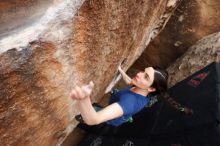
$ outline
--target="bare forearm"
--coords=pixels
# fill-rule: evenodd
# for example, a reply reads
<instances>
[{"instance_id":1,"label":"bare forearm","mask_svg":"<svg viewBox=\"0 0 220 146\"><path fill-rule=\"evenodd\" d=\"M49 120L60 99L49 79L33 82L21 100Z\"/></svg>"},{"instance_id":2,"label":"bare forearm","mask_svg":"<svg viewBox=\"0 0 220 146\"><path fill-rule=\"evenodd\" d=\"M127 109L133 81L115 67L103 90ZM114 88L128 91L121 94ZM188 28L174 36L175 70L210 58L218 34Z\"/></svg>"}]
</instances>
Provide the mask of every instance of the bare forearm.
<instances>
[{"instance_id":1,"label":"bare forearm","mask_svg":"<svg viewBox=\"0 0 220 146\"><path fill-rule=\"evenodd\" d=\"M109 105L98 112L96 112L92 106L90 99L91 98L87 98L86 100L78 102L78 104L82 117L86 124L91 125L96 125L101 123L104 122L120 117L123 115L123 110L119 104L118 103L114 103L110 105Z\"/></svg>"},{"instance_id":2,"label":"bare forearm","mask_svg":"<svg viewBox=\"0 0 220 146\"><path fill-rule=\"evenodd\" d=\"M131 79L125 72L121 72L122 77L126 84L130 84L131 83Z\"/></svg>"},{"instance_id":3,"label":"bare forearm","mask_svg":"<svg viewBox=\"0 0 220 146\"><path fill-rule=\"evenodd\" d=\"M77 106L78 104L79 109L84 121L89 125L93 125L98 124L98 120L100 120L96 117L99 117L97 113L94 109L91 103L90 97L92 90L94 86L94 84L92 81L88 84L83 86L75 86L73 90L71 91L70 96L72 99L77 101Z\"/></svg>"},{"instance_id":4,"label":"bare forearm","mask_svg":"<svg viewBox=\"0 0 220 146\"><path fill-rule=\"evenodd\" d=\"M96 125L103 122L119 117L123 115L123 111L119 104L117 103L112 104L108 106L102 110L98 112L96 112L92 105L90 98L91 93L94 85L91 81L88 85L82 86L81 87L77 86L74 88L70 94L70 96L72 99L77 101L77 104L83 119L87 125Z\"/></svg>"},{"instance_id":5,"label":"bare forearm","mask_svg":"<svg viewBox=\"0 0 220 146\"><path fill-rule=\"evenodd\" d=\"M98 119L98 115L96 111L94 109L91 102L90 98L89 97L82 100L80 100L77 102L79 109L84 121L85 121L86 124L90 125L94 125L99 124Z\"/></svg>"}]
</instances>

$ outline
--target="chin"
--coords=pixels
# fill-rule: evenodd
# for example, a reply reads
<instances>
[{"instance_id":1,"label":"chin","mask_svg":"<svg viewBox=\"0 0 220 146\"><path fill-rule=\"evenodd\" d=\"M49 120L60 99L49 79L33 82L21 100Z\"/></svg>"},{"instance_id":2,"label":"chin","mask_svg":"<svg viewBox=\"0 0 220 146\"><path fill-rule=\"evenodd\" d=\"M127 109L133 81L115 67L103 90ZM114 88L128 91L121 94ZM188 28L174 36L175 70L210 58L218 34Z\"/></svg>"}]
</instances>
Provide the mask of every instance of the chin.
<instances>
[{"instance_id":1,"label":"chin","mask_svg":"<svg viewBox=\"0 0 220 146\"><path fill-rule=\"evenodd\" d=\"M132 80L131 83L131 85L136 85L136 81L134 80Z\"/></svg>"}]
</instances>

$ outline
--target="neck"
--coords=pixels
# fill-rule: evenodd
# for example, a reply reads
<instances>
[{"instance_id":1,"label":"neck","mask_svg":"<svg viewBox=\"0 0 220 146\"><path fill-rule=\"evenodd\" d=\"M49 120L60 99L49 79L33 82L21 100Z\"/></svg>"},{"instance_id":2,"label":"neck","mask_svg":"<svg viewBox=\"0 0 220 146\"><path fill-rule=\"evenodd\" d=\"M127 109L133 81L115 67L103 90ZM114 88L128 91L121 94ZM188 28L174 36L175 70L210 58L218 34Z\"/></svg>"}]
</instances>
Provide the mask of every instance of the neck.
<instances>
[{"instance_id":1,"label":"neck","mask_svg":"<svg viewBox=\"0 0 220 146\"><path fill-rule=\"evenodd\" d=\"M147 96L149 93L148 89L144 89L136 86L131 89L134 93L140 94L144 96Z\"/></svg>"}]
</instances>

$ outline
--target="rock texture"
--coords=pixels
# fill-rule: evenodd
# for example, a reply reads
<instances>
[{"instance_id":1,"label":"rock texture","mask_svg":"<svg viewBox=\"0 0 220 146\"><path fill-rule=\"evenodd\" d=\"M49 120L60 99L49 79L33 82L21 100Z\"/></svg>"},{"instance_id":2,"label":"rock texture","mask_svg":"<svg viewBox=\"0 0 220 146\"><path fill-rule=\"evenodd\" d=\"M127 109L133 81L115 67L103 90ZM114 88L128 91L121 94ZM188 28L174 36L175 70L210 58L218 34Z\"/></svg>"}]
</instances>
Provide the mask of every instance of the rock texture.
<instances>
[{"instance_id":1,"label":"rock texture","mask_svg":"<svg viewBox=\"0 0 220 146\"><path fill-rule=\"evenodd\" d=\"M49 6L51 4L52 0L18 0L14 1L10 0L0 1L0 38L5 36L16 32L16 30L32 23L37 19L41 17L45 12Z\"/></svg>"},{"instance_id":2,"label":"rock texture","mask_svg":"<svg viewBox=\"0 0 220 146\"><path fill-rule=\"evenodd\" d=\"M170 77L169 78L169 82L170 86L171 86L187 77L188 76L201 69L207 65L214 61L219 62L220 62L220 32L218 32L205 37L197 42L196 44L189 48L189 50L180 58L172 65L168 68L169 73Z\"/></svg>"},{"instance_id":3,"label":"rock texture","mask_svg":"<svg viewBox=\"0 0 220 146\"><path fill-rule=\"evenodd\" d=\"M128 1L122 0L118 1L106 0L57 0L45 1L20 0L0 2L1 11L4 16L0 17L1 30L0 51L0 145L21 146L28 145L39 146L60 145L68 134L71 132L76 124L73 117L78 112L72 100L68 97L71 90L76 84L88 83L92 79L96 84L93 95L93 100L98 100L103 95L104 91L111 89L118 79L116 75L118 65L126 58L125 69L127 69L140 55L146 47L151 39L157 35L164 26L175 8L179 4L179 0L152 0ZM29 7L30 4L38 5Z\"/></svg>"},{"instance_id":4,"label":"rock texture","mask_svg":"<svg viewBox=\"0 0 220 146\"><path fill-rule=\"evenodd\" d=\"M185 52L186 52L188 48L194 44L199 40L208 35L220 31L220 0L183 0L180 4L161 33L148 45L146 49L142 55L133 66L133 68L143 69L146 66L158 65L162 67L168 67L173 61L179 57Z\"/></svg>"}]
</instances>

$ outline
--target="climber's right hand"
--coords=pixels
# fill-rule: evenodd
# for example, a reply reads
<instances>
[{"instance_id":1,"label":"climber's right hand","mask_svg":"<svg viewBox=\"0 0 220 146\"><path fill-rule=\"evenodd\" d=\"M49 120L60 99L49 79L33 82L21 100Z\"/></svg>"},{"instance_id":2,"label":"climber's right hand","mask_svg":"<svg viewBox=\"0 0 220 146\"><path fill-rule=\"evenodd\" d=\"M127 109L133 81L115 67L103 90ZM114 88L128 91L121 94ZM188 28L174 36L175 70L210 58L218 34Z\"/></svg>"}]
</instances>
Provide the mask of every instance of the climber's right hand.
<instances>
[{"instance_id":1,"label":"climber's right hand","mask_svg":"<svg viewBox=\"0 0 220 146\"><path fill-rule=\"evenodd\" d=\"M70 96L73 100L80 100L90 97L91 94L94 86L94 83L92 81L88 84L80 87L79 86L73 87L75 88L71 91Z\"/></svg>"}]
</instances>

